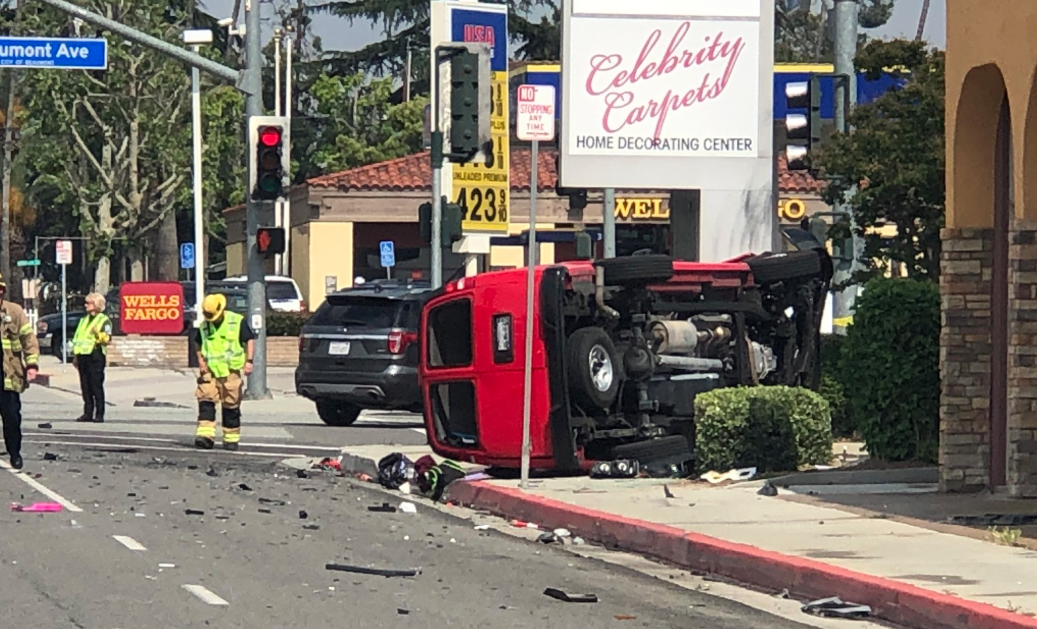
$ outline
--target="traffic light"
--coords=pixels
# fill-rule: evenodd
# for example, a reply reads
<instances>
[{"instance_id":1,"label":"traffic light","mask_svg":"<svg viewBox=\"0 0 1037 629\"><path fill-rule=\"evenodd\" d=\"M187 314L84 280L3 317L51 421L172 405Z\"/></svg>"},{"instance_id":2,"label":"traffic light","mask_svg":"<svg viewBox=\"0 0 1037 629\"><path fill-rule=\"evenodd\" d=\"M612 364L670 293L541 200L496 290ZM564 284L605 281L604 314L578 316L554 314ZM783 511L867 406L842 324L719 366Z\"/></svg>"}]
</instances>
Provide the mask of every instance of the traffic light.
<instances>
[{"instance_id":1,"label":"traffic light","mask_svg":"<svg viewBox=\"0 0 1037 629\"><path fill-rule=\"evenodd\" d=\"M821 93L819 77L814 76L809 81L788 83L785 88L786 102L789 112L786 116L785 123L787 137L786 156L789 171L809 170L808 158L821 144Z\"/></svg>"},{"instance_id":2,"label":"traffic light","mask_svg":"<svg viewBox=\"0 0 1037 629\"><path fill-rule=\"evenodd\" d=\"M492 161L491 114L492 88L490 73L490 60L488 48L484 45L469 47L452 51L450 59L450 126L449 141L451 161L462 163L472 161L481 150L487 158Z\"/></svg>"},{"instance_id":3,"label":"traffic light","mask_svg":"<svg viewBox=\"0 0 1037 629\"><path fill-rule=\"evenodd\" d=\"M260 227L257 231L256 244L258 252L262 255L267 257L284 253L286 248L285 235L285 229L276 227Z\"/></svg>"},{"instance_id":4,"label":"traffic light","mask_svg":"<svg viewBox=\"0 0 1037 629\"><path fill-rule=\"evenodd\" d=\"M462 231L463 211L459 205L452 203L444 196L441 202L441 210L442 214L440 239L442 247L450 247L455 242L459 241L463 235ZM419 214L420 234L423 242L431 242L432 234L432 202L426 202L419 206Z\"/></svg>"},{"instance_id":5,"label":"traffic light","mask_svg":"<svg viewBox=\"0 0 1037 629\"><path fill-rule=\"evenodd\" d=\"M283 117L267 116L252 116L249 120L251 154L249 179L251 199L255 201L277 201L286 199L288 194L289 151L287 119Z\"/></svg>"}]
</instances>

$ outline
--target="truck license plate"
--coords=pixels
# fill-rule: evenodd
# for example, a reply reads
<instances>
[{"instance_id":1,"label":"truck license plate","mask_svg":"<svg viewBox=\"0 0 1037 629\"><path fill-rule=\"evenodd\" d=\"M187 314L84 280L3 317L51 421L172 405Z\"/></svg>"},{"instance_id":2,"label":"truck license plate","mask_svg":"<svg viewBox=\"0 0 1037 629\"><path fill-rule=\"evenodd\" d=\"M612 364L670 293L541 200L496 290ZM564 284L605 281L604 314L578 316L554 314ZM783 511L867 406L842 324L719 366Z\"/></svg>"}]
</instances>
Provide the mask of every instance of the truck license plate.
<instances>
[{"instance_id":1,"label":"truck license plate","mask_svg":"<svg viewBox=\"0 0 1037 629\"><path fill-rule=\"evenodd\" d=\"M329 355L348 355L350 351L351 342L331 342L329 346Z\"/></svg>"}]
</instances>

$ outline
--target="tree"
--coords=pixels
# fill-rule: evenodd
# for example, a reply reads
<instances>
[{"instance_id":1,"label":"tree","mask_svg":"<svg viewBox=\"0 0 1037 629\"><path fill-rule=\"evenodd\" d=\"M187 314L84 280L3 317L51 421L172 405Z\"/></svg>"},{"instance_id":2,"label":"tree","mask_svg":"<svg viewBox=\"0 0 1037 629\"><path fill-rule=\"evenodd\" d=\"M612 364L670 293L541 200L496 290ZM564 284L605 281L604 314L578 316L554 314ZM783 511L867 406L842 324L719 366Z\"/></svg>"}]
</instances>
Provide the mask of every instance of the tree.
<instances>
[{"instance_id":1,"label":"tree","mask_svg":"<svg viewBox=\"0 0 1037 629\"><path fill-rule=\"evenodd\" d=\"M823 195L830 204L840 200L855 186L859 188L849 204L865 242L863 262L869 266L867 274L878 274L877 259L905 265L909 277L936 281L939 274L940 230L944 223L945 193L944 110L944 54L919 42L899 40L890 42L871 41L856 59L856 67L869 78L877 78L892 67L905 67L910 72L903 84L870 103L856 108L849 121L855 131L848 135L835 135L828 146L821 151L815 164L830 182ZM891 239L885 240L873 230L885 225L895 225L898 234Z\"/></svg>"},{"instance_id":2,"label":"tree","mask_svg":"<svg viewBox=\"0 0 1037 629\"><path fill-rule=\"evenodd\" d=\"M303 158L321 172L334 172L404 156L420 150L422 145L422 122L426 99L417 99L395 105L388 100L393 88L391 79L377 79L369 81L360 73L347 77L321 76L310 89L317 105L312 115L320 121L319 139L312 151Z\"/></svg>"},{"instance_id":3,"label":"tree","mask_svg":"<svg viewBox=\"0 0 1037 629\"><path fill-rule=\"evenodd\" d=\"M328 52L323 59L323 64L328 73L335 76L349 76L359 72L381 77L398 77L404 74L408 49L412 52L412 67L423 68L428 67L429 15L429 0L332 0L306 9L310 15L327 14L345 18L352 24L356 22L369 22L382 32L382 39L358 50ZM524 58L558 59L560 54L560 3L556 0L506 0L498 3L508 5L509 32L512 40L519 44L520 53ZM416 93L428 93L427 77L415 82ZM531 19L533 11L546 11L546 15L536 22Z\"/></svg>"},{"instance_id":4,"label":"tree","mask_svg":"<svg viewBox=\"0 0 1037 629\"><path fill-rule=\"evenodd\" d=\"M775 28L775 60L781 63L810 63L831 62L834 49L831 16L833 5L831 0L780 0L776 5ZM858 0L858 27L866 30L881 27L890 19L896 0ZM858 36L858 46L863 46L869 39L865 33Z\"/></svg>"}]
</instances>

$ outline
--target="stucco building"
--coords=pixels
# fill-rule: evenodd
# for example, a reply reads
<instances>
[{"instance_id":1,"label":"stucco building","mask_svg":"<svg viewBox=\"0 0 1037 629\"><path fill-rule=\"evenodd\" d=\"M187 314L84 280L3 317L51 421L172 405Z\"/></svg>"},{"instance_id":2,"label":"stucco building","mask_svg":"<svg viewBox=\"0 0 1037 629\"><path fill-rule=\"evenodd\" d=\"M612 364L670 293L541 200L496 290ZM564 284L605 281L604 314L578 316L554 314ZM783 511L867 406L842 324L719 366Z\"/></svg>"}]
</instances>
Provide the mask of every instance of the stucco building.
<instances>
[{"instance_id":1,"label":"stucco building","mask_svg":"<svg viewBox=\"0 0 1037 629\"><path fill-rule=\"evenodd\" d=\"M1034 77L1037 66L1037 3L1033 0L947 0L946 115L947 153L947 226L943 233L941 286L943 321L941 340L941 484L945 490L1000 490L1019 497L1037 497L1037 84Z\"/></svg>"}]
</instances>

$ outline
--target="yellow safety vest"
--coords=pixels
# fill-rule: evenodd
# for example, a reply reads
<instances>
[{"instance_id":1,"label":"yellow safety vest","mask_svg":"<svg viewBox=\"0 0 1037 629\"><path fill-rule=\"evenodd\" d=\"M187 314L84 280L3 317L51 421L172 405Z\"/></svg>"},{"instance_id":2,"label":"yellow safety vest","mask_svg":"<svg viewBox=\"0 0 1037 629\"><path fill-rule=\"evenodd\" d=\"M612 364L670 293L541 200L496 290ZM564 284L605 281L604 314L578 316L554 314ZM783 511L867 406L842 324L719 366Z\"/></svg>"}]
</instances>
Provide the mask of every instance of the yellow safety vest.
<instances>
[{"instance_id":1,"label":"yellow safety vest","mask_svg":"<svg viewBox=\"0 0 1037 629\"><path fill-rule=\"evenodd\" d=\"M203 324L201 330L201 352L212 375L218 378L225 378L233 371L239 371L244 367L246 360L246 352L239 339L243 316L232 312L225 312L222 323L217 327L208 322Z\"/></svg>"},{"instance_id":2,"label":"yellow safety vest","mask_svg":"<svg viewBox=\"0 0 1037 629\"><path fill-rule=\"evenodd\" d=\"M84 316L78 323L73 339L73 355L87 355L92 354L97 344L96 333L103 330L104 326L109 323L109 318L103 312L92 316ZM102 352L106 353L106 349L102 344Z\"/></svg>"}]
</instances>

